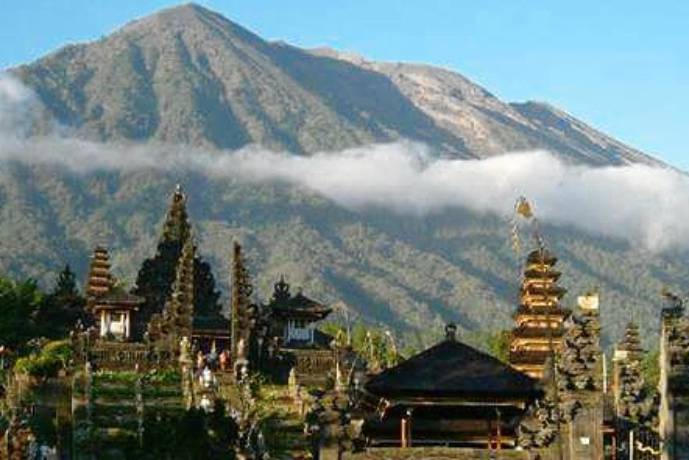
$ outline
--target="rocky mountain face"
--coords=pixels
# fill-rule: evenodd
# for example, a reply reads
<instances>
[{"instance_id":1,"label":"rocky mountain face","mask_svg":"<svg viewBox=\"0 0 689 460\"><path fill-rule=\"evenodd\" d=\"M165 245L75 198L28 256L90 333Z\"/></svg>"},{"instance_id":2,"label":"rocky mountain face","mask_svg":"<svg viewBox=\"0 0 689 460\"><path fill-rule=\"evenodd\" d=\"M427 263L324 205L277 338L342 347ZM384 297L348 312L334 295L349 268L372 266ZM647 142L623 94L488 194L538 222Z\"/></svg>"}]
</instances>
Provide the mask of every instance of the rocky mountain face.
<instances>
[{"instance_id":1,"label":"rocky mountain face","mask_svg":"<svg viewBox=\"0 0 689 460\"><path fill-rule=\"evenodd\" d=\"M544 148L577 163L612 165L655 160L599 132L559 110L541 103L507 104L457 73L428 66L374 62L328 50L302 50L285 44L268 42L213 12L188 4L130 23L112 35L91 43L70 45L35 62L10 70L37 93L50 121L35 128L41 133L55 120L83 138L106 142L157 142L229 149L253 143L302 155L406 138L429 144L438 154L463 158L484 158L514 150ZM347 210L308 191L283 184L251 184L193 174L146 171L96 171L77 175L57 167L5 164L0 171L0 275L31 276L46 281L67 261L84 277L91 249L96 242L110 245L117 276L132 281L141 262L153 252L170 193L178 181L189 191L189 208L201 254L212 262L216 278L226 293L231 241L236 238L244 243L263 299L281 273L311 296L350 310L360 319L389 327L416 341L441 333L446 321L458 322L462 331L477 334L509 327L517 298L520 266L509 246L509 223L489 215L455 210L424 217ZM689 280L687 254L647 255L619 241L599 238L566 227L546 227L545 232L561 259L562 284L570 290L569 305L579 293L598 286L602 296L605 339L612 343L631 314L652 333L656 329L658 293L663 286L679 289Z\"/></svg>"},{"instance_id":2,"label":"rocky mountain face","mask_svg":"<svg viewBox=\"0 0 689 460\"><path fill-rule=\"evenodd\" d=\"M49 113L62 124L74 128L79 135L102 141L138 141L153 140L233 149L254 142L269 148L306 154L404 138L427 143L443 155L482 158L515 150L547 149L574 161L598 165L651 162L655 160L601 133L561 111L541 103L508 104L499 100L487 91L456 72L424 65L376 62L326 49L307 51L277 42L268 42L214 12L195 5L184 5L132 22L111 35L91 43L68 46L35 62L12 71L39 94Z\"/></svg>"},{"instance_id":3,"label":"rocky mountain face","mask_svg":"<svg viewBox=\"0 0 689 460\"><path fill-rule=\"evenodd\" d=\"M544 103L535 102L517 103L504 103L486 90L459 74L445 69L419 64L372 62L362 57L325 48L311 50L316 55L340 59L387 76L405 97L409 99L416 107L433 120L436 125L460 138L471 153L480 158L512 151L543 149L555 152L572 161L595 165L615 165L638 162L652 164L661 164L654 159L594 129L564 112Z\"/></svg>"}]
</instances>

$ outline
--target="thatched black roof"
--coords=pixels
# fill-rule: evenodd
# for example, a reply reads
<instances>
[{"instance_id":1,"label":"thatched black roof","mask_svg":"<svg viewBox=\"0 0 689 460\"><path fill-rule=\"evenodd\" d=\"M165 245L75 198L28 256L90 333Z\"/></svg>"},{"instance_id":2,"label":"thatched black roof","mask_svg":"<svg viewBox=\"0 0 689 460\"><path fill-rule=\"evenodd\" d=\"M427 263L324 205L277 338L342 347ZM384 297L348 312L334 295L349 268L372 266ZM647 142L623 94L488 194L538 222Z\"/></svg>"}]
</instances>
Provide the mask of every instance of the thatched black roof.
<instances>
[{"instance_id":1,"label":"thatched black roof","mask_svg":"<svg viewBox=\"0 0 689 460\"><path fill-rule=\"evenodd\" d=\"M535 250L529 253L527 257L527 263L542 263L546 265L552 266L557 262L557 258L551 251L547 249L541 250Z\"/></svg>"},{"instance_id":2,"label":"thatched black roof","mask_svg":"<svg viewBox=\"0 0 689 460\"><path fill-rule=\"evenodd\" d=\"M365 386L370 393L380 397L409 397L414 398L437 397L525 398L529 399L540 396L542 392L537 381L493 357L449 337L448 339L414 356L395 367L386 370L369 380Z\"/></svg>"},{"instance_id":3,"label":"thatched black roof","mask_svg":"<svg viewBox=\"0 0 689 460\"><path fill-rule=\"evenodd\" d=\"M291 295L289 284L281 277L280 281L276 283L274 292L268 307L270 309L272 316L280 318L301 318L313 321L322 320L330 314L333 310L323 304L307 297L299 290L296 295Z\"/></svg>"},{"instance_id":4,"label":"thatched black roof","mask_svg":"<svg viewBox=\"0 0 689 460\"><path fill-rule=\"evenodd\" d=\"M107 292L100 296L94 298L94 302L95 310L104 309L136 309L146 300L142 297L134 295L126 291L122 288L118 286L114 286Z\"/></svg>"}]
</instances>

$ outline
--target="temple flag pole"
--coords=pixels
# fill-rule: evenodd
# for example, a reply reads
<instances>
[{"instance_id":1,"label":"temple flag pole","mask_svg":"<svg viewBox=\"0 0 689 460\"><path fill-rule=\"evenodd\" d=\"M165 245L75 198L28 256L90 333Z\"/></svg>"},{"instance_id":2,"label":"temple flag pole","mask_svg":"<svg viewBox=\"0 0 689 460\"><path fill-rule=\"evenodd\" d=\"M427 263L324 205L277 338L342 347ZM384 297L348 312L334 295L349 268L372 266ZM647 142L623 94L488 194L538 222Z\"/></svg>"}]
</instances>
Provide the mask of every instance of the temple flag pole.
<instances>
[{"instance_id":1,"label":"temple flag pole","mask_svg":"<svg viewBox=\"0 0 689 460\"><path fill-rule=\"evenodd\" d=\"M405 417L402 417L400 421L400 431L401 443L400 443L402 448L406 448L407 446L406 432L407 432L406 424L407 422Z\"/></svg>"},{"instance_id":2,"label":"temple flag pole","mask_svg":"<svg viewBox=\"0 0 689 460\"><path fill-rule=\"evenodd\" d=\"M603 395L607 394L608 387L607 382L608 377L607 374L607 358L605 353L604 350L602 354L603 374Z\"/></svg>"}]
</instances>

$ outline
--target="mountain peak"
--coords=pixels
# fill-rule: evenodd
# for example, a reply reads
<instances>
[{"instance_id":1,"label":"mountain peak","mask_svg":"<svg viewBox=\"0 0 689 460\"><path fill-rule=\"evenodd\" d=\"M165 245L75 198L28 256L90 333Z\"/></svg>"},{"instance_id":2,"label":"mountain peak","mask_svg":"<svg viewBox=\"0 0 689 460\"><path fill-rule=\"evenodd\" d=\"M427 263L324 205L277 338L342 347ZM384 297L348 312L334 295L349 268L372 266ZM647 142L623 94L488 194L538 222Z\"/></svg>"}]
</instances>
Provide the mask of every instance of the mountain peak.
<instances>
[{"instance_id":1,"label":"mountain peak","mask_svg":"<svg viewBox=\"0 0 689 460\"><path fill-rule=\"evenodd\" d=\"M230 22L230 21L220 14L199 4L191 2L168 8L159 11L149 16L150 17L189 19L197 19L202 18L211 19L222 19L223 21Z\"/></svg>"},{"instance_id":2,"label":"mountain peak","mask_svg":"<svg viewBox=\"0 0 689 460\"><path fill-rule=\"evenodd\" d=\"M161 10L149 15L131 22L115 32L114 36L136 36L165 33L172 35L188 32L188 35L193 35L203 31L211 31L215 33L234 34L255 40L260 38L216 12L196 3L187 3Z\"/></svg>"},{"instance_id":3,"label":"mountain peak","mask_svg":"<svg viewBox=\"0 0 689 460\"><path fill-rule=\"evenodd\" d=\"M427 65L375 62L359 55L323 48L309 51L265 40L213 11L192 2L163 10L130 23L102 40L64 49L13 71L37 93L50 115L80 135L102 141L156 141L232 149L253 143L272 149L307 154L404 139L425 143L441 155L468 158L482 158L517 150L545 149L573 161L599 165L650 162L645 155L614 140L553 107L535 103L507 104L459 73Z\"/></svg>"}]
</instances>

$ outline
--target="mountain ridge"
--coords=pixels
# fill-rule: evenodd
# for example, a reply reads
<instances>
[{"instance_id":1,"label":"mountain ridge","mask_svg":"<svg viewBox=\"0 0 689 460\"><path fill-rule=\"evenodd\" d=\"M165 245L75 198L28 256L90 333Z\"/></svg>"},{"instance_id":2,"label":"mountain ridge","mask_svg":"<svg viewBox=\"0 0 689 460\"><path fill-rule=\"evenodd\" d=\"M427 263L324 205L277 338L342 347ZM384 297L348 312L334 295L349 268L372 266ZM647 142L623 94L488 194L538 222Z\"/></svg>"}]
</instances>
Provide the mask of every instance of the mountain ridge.
<instances>
[{"instance_id":1,"label":"mountain ridge","mask_svg":"<svg viewBox=\"0 0 689 460\"><path fill-rule=\"evenodd\" d=\"M396 70L400 78L408 78L415 73L435 73L439 80L450 79L455 81L455 85L445 85L451 90L461 94L463 99L467 100L484 110L500 112L504 118L503 122L520 124L519 129L532 131L530 136L549 137L535 132L541 127L544 131L554 128L562 131L550 140L561 146L553 150L559 153L566 153L565 158L573 154L572 159L596 165L605 165L607 160L614 165L638 162L655 166L666 166L663 162L606 135L564 111L546 102L535 101L513 102L504 103L489 91L453 70L421 63L403 62L371 61L356 53L340 52L330 48L325 47L310 49L312 53L344 60L366 68L371 68L387 75L398 85L404 94L410 97L422 111L433 113L433 108L429 106L433 101L424 101L422 97L413 98L413 89L405 89L403 83L395 80ZM486 146L490 155L501 154L509 151L542 148L535 139L532 143L492 145ZM441 123L448 113L466 114L466 109L442 100L437 109L438 115L432 118ZM579 150L593 150L604 157L596 159L594 155L582 155L575 146L567 144L563 128L573 131L579 139L574 139L569 143L579 144ZM613 155L606 154L605 149L613 149ZM437 82L431 81L431 85L439 86ZM497 133L492 129L490 132L494 137ZM544 118L549 121L549 126L544 123ZM587 138L581 143L581 137ZM588 140L589 146L583 145ZM547 113L550 117L542 117ZM458 132L463 130L458 126ZM457 120L463 119L458 115Z\"/></svg>"},{"instance_id":2,"label":"mountain ridge","mask_svg":"<svg viewBox=\"0 0 689 460\"><path fill-rule=\"evenodd\" d=\"M281 42L270 42L217 13L195 4L184 4L132 21L100 40L68 46L34 62L9 70L35 91L51 115L81 136L100 141L123 140L141 142L152 140L234 150L251 142L272 149L307 154L404 139L425 143L442 155L461 158L482 158L520 150L546 149L569 161L601 166L640 163L662 166L661 162L608 136L560 110L534 102L506 103L456 71L423 64L378 62L326 48L306 50Z\"/></svg>"}]
</instances>

